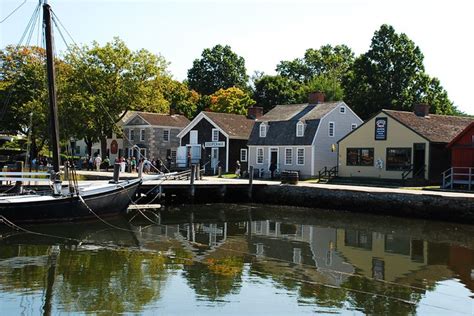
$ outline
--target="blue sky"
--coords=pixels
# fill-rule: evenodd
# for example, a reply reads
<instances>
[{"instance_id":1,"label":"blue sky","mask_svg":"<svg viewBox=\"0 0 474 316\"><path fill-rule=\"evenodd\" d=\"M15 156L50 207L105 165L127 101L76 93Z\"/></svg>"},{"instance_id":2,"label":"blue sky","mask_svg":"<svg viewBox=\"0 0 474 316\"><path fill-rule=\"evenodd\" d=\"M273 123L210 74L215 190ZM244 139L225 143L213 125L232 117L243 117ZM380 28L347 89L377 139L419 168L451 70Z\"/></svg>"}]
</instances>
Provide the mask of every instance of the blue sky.
<instances>
[{"instance_id":1,"label":"blue sky","mask_svg":"<svg viewBox=\"0 0 474 316\"><path fill-rule=\"evenodd\" d=\"M245 58L249 76L256 70L274 75L274 69L280 61L302 57L307 48L317 48L325 44L345 44L352 48L357 55L368 51L373 33L384 23L393 25L397 32L404 32L419 46L424 54L426 71L432 76L438 77L448 92L449 96L460 109L474 115L474 105L470 94L474 81L471 77L474 73L473 40L474 20L471 16L474 11L474 0L435 0L431 1L411 0L237 0L206 1L202 0L177 0L171 1L149 0L48 0L77 43L88 44L95 40L102 44L117 36L124 40L131 49L145 48L164 57L170 64L169 69L175 79L183 80L194 59L199 58L204 48L210 48L217 44L228 44L239 55ZM17 43L38 0L27 0L26 4L4 23L0 24L0 47ZM24 0L0 0L0 20L4 17ZM57 38L57 47L61 50L65 49Z\"/></svg>"}]
</instances>

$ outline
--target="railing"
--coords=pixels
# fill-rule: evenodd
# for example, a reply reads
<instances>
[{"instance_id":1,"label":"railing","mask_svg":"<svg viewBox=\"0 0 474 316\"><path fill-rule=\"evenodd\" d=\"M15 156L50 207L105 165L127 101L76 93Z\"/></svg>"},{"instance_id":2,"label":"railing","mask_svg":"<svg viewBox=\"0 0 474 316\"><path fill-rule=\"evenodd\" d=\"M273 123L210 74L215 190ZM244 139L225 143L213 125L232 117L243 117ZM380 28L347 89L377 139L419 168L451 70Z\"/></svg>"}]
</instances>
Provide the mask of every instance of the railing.
<instances>
[{"instance_id":1,"label":"railing","mask_svg":"<svg viewBox=\"0 0 474 316\"><path fill-rule=\"evenodd\" d=\"M319 171L318 172L318 179L319 181L324 180L328 181L338 176L338 166L335 166L330 169L329 169L326 167L325 167Z\"/></svg>"},{"instance_id":2,"label":"railing","mask_svg":"<svg viewBox=\"0 0 474 316\"><path fill-rule=\"evenodd\" d=\"M452 189L456 184L461 185L467 185L469 191L473 188L474 182L473 184L474 178L474 168L470 167L452 167L442 173L442 188L448 188Z\"/></svg>"},{"instance_id":3,"label":"railing","mask_svg":"<svg viewBox=\"0 0 474 316\"><path fill-rule=\"evenodd\" d=\"M424 174L426 166L427 165L424 165L420 168L417 170L414 169L414 165L411 165L402 172L402 180L406 180L410 174L412 174L412 178L415 178L421 175L424 179Z\"/></svg>"}]
</instances>

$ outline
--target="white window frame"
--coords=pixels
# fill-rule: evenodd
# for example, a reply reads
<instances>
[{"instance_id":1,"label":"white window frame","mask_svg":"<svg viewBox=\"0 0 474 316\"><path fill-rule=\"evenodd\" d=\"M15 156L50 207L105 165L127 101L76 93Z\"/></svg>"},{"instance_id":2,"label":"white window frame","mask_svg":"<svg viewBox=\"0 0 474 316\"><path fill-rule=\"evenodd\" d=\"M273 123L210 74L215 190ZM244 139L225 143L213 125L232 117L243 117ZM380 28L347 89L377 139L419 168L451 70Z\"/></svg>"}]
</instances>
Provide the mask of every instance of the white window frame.
<instances>
[{"instance_id":1,"label":"white window frame","mask_svg":"<svg viewBox=\"0 0 474 316\"><path fill-rule=\"evenodd\" d=\"M284 164L288 166L293 164L293 148L285 148L285 159Z\"/></svg>"},{"instance_id":2,"label":"white window frame","mask_svg":"<svg viewBox=\"0 0 474 316\"><path fill-rule=\"evenodd\" d=\"M215 128L213 128L212 131L212 141L215 142L219 141L219 130Z\"/></svg>"},{"instance_id":3,"label":"white window frame","mask_svg":"<svg viewBox=\"0 0 474 316\"><path fill-rule=\"evenodd\" d=\"M355 130L358 126L358 124L356 123L352 123L351 126L351 131Z\"/></svg>"},{"instance_id":4,"label":"white window frame","mask_svg":"<svg viewBox=\"0 0 474 316\"><path fill-rule=\"evenodd\" d=\"M332 122L332 121L328 123L328 136L330 137L334 137L335 135L335 122ZM331 131L331 124L332 126L332 134Z\"/></svg>"},{"instance_id":5,"label":"white window frame","mask_svg":"<svg viewBox=\"0 0 474 316\"><path fill-rule=\"evenodd\" d=\"M189 134L189 143L192 144L198 144L198 136L199 138L198 130L191 130ZM195 142L193 142L193 139L192 135L195 135Z\"/></svg>"},{"instance_id":6,"label":"white window frame","mask_svg":"<svg viewBox=\"0 0 474 316\"><path fill-rule=\"evenodd\" d=\"M247 162L248 160L248 150L244 148L241 148L240 151L240 161L243 162Z\"/></svg>"},{"instance_id":7,"label":"white window frame","mask_svg":"<svg viewBox=\"0 0 474 316\"><path fill-rule=\"evenodd\" d=\"M305 164L305 148L297 148L296 153L297 151L296 158L296 164L300 166L306 165ZM302 163L300 163L300 153L302 153L301 158L302 156Z\"/></svg>"},{"instance_id":8,"label":"white window frame","mask_svg":"<svg viewBox=\"0 0 474 316\"><path fill-rule=\"evenodd\" d=\"M345 106L341 106L339 109L339 113L342 114L346 114L347 110L346 112L346 107Z\"/></svg>"},{"instance_id":9,"label":"white window frame","mask_svg":"<svg viewBox=\"0 0 474 316\"><path fill-rule=\"evenodd\" d=\"M145 141L145 129L140 129L140 141Z\"/></svg>"},{"instance_id":10,"label":"white window frame","mask_svg":"<svg viewBox=\"0 0 474 316\"><path fill-rule=\"evenodd\" d=\"M260 147L256 149L256 164L259 164L260 165L264 163L264 149L261 147ZM261 161L260 162L259 157L261 157Z\"/></svg>"},{"instance_id":11,"label":"white window frame","mask_svg":"<svg viewBox=\"0 0 474 316\"><path fill-rule=\"evenodd\" d=\"M134 129L129 129L129 137L128 137L130 141L133 141L134 139Z\"/></svg>"},{"instance_id":12,"label":"white window frame","mask_svg":"<svg viewBox=\"0 0 474 316\"><path fill-rule=\"evenodd\" d=\"M259 127L259 137L263 138L266 137L267 131L267 124L263 123L261 123Z\"/></svg>"},{"instance_id":13,"label":"white window frame","mask_svg":"<svg viewBox=\"0 0 474 316\"><path fill-rule=\"evenodd\" d=\"M304 123L302 122L298 122L296 125L296 136L299 137L303 137L304 135Z\"/></svg>"},{"instance_id":14,"label":"white window frame","mask_svg":"<svg viewBox=\"0 0 474 316\"><path fill-rule=\"evenodd\" d=\"M165 142L169 142L170 140L170 129L164 129L163 132L163 141ZM167 131L167 137L165 137L166 133Z\"/></svg>"}]
</instances>

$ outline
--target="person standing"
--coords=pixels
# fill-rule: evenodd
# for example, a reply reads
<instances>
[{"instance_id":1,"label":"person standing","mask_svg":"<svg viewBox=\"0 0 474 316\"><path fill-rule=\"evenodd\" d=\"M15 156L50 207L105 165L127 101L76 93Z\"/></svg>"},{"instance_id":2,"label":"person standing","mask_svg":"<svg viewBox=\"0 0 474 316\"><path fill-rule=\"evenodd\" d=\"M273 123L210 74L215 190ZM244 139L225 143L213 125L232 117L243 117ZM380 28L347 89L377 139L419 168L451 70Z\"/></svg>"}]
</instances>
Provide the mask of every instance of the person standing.
<instances>
[{"instance_id":1,"label":"person standing","mask_svg":"<svg viewBox=\"0 0 474 316\"><path fill-rule=\"evenodd\" d=\"M100 172L98 171L100 171L100 167L102 162L102 159L99 154L98 154L95 159L94 162L96 167L96 171Z\"/></svg>"},{"instance_id":2,"label":"person standing","mask_svg":"<svg viewBox=\"0 0 474 316\"><path fill-rule=\"evenodd\" d=\"M239 160L237 160L236 163L236 169L235 173L237 178L240 178L241 176L241 165Z\"/></svg>"},{"instance_id":3,"label":"person standing","mask_svg":"<svg viewBox=\"0 0 474 316\"><path fill-rule=\"evenodd\" d=\"M271 174L271 178L273 181L274 177L274 174L277 168L276 164L275 162L271 162L269 169L269 170Z\"/></svg>"}]
</instances>

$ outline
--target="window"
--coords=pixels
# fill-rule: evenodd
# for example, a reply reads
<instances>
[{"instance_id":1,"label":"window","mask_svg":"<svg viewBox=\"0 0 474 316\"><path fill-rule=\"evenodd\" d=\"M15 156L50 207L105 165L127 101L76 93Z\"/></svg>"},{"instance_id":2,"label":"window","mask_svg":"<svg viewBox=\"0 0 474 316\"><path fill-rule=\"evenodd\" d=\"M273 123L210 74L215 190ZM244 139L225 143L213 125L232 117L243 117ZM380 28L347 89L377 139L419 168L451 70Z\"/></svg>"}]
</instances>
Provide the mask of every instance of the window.
<instances>
[{"instance_id":1,"label":"window","mask_svg":"<svg viewBox=\"0 0 474 316\"><path fill-rule=\"evenodd\" d=\"M304 135L304 123L302 122L298 122L296 126L296 136L299 137L303 137Z\"/></svg>"},{"instance_id":2,"label":"window","mask_svg":"<svg viewBox=\"0 0 474 316\"><path fill-rule=\"evenodd\" d=\"M346 113L346 109L345 106L341 106L340 109L339 108L341 114L345 114Z\"/></svg>"},{"instance_id":3,"label":"window","mask_svg":"<svg viewBox=\"0 0 474 316\"><path fill-rule=\"evenodd\" d=\"M219 130L217 129L212 129L212 141L215 142L219 141Z\"/></svg>"},{"instance_id":4,"label":"window","mask_svg":"<svg viewBox=\"0 0 474 316\"><path fill-rule=\"evenodd\" d=\"M163 131L163 141L168 142L170 141L170 130L166 129L164 130Z\"/></svg>"},{"instance_id":5,"label":"window","mask_svg":"<svg viewBox=\"0 0 474 316\"><path fill-rule=\"evenodd\" d=\"M240 161L243 162L247 162L247 149L241 149L240 152Z\"/></svg>"},{"instance_id":6,"label":"window","mask_svg":"<svg viewBox=\"0 0 474 316\"><path fill-rule=\"evenodd\" d=\"M256 156L257 164L263 164L264 158L264 153L263 148L257 148Z\"/></svg>"},{"instance_id":7,"label":"window","mask_svg":"<svg viewBox=\"0 0 474 316\"><path fill-rule=\"evenodd\" d=\"M177 151L175 150L171 150L171 156L172 162L176 162L177 155Z\"/></svg>"},{"instance_id":8,"label":"window","mask_svg":"<svg viewBox=\"0 0 474 316\"><path fill-rule=\"evenodd\" d=\"M372 148L347 148L346 158L346 162L347 166L374 166L374 149Z\"/></svg>"},{"instance_id":9,"label":"window","mask_svg":"<svg viewBox=\"0 0 474 316\"><path fill-rule=\"evenodd\" d=\"M134 131L135 130L131 129L129 131L129 140L132 140L130 141L134 140Z\"/></svg>"},{"instance_id":10,"label":"window","mask_svg":"<svg viewBox=\"0 0 474 316\"><path fill-rule=\"evenodd\" d=\"M145 141L145 131L146 130L142 129L140 131L140 141Z\"/></svg>"},{"instance_id":11,"label":"window","mask_svg":"<svg viewBox=\"0 0 474 316\"><path fill-rule=\"evenodd\" d=\"M352 123L351 126L351 131L356 129L358 125L356 123Z\"/></svg>"},{"instance_id":12,"label":"window","mask_svg":"<svg viewBox=\"0 0 474 316\"><path fill-rule=\"evenodd\" d=\"M387 148L386 163L386 170L397 171L405 170L410 168L411 162L411 148Z\"/></svg>"},{"instance_id":13,"label":"window","mask_svg":"<svg viewBox=\"0 0 474 316\"><path fill-rule=\"evenodd\" d=\"M297 151L297 165L304 165L305 163L305 149L303 148L298 148Z\"/></svg>"},{"instance_id":14,"label":"window","mask_svg":"<svg viewBox=\"0 0 474 316\"><path fill-rule=\"evenodd\" d=\"M267 129L267 125L265 123L261 123L259 129L259 136L263 138L264 137L266 137Z\"/></svg>"},{"instance_id":15,"label":"window","mask_svg":"<svg viewBox=\"0 0 474 316\"><path fill-rule=\"evenodd\" d=\"M335 123L333 122L329 122L328 129L328 136L330 137L334 137L335 133Z\"/></svg>"},{"instance_id":16,"label":"window","mask_svg":"<svg viewBox=\"0 0 474 316\"><path fill-rule=\"evenodd\" d=\"M198 132L197 130L194 130L190 131L190 144L198 144Z\"/></svg>"},{"instance_id":17,"label":"window","mask_svg":"<svg viewBox=\"0 0 474 316\"><path fill-rule=\"evenodd\" d=\"M293 152L292 148L286 148L285 151L285 165L292 165Z\"/></svg>"}]
</instances>

